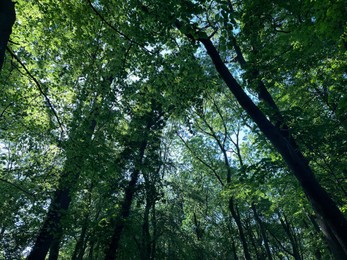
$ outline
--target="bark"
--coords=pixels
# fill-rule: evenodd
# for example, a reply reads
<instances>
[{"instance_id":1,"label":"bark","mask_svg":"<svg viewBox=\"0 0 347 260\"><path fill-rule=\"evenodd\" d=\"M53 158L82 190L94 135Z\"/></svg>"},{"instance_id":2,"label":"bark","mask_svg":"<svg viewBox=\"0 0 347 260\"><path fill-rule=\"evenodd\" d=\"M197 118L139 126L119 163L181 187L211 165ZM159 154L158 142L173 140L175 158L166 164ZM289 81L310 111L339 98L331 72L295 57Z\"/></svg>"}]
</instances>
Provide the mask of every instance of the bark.
<instances>
[{"instance_id":1,"label":"bark","mask_svg":"<svg viewBox=\"0 0 347 260\"><path fill-rule=\"evenodd\" d=\"M316 225L318 224L322 231L324 235L326 241L328 245L331 252L336 260L342 260L346 259L346 255L345 255L343 250L336 239L329 227L322 219L315 219L311 216L310 215L311 220L314 225Z\"/></svg>"},{"instance_id":2,"label":"bark","mask_svg":"<svg viewBox=\"0 0 347 260\"><path fill-rule=\"evenodd\" d=\"M259 99L263 100L270 109L270 113L268 115L270 119L280 130L283 135L291 144L294 148L298 150L299 148L295 140L290 133L289 128L284 119L279 109L276 104L271 95L268 91L263 81L258 79L260 72L255 68L251 68L252 72L251 74L252 76L250 80L253 81L257 81L257 88ZM340 244L333 233L323 219L319 225L324 235L326 240L336 259L343 259L345 256L342 249ZM246 62L242 53L241 49L238 44L234 36L231 37L232 44L237 55L237 59L242 69L247 69ZM339 180L329 166L327 165L331 175L335 177L335 180ZM345 194L346 193L342 186L338 185ZM256 50L253 46L253 51L257 51ZM330 107L327 101L327 107Z\"/></svg>"},{"instance_id":3,"label":"bark","mask_svg":"<svg viewBox=\"0 0 347 260\"><path fill-rule=\"evenodd\" d=\"M232 239L232 246L233 258L234 260L238 260L237 251L235 242L233 238Z\"/></svg>"},{"instance_id":4,"label":"bark","mask_svg":"<svg viewBox=\"0 0 347 260\"><path fill-rule=\"evenodd\" d=\"M16 20L15 5L11 0L1 0L0 3L0 72L2 68L5 56L5 53L6 49L10 36L12 32L12 28Z\"/></svg>"},{"instance_id":5,"label":"bark","mask_svg":"<svg viewBox=\"0 0 347 260\"><path fill-rule=\"evenodd\" d=\"M151 254L152 259L156 259L156 241L158 237L157 226L156 211L156 207L155 203L153 203L152 208L152 219L151 219L153 230L153 237L151 247L152 256Z\"/></svg>"},{"instance_id":6,"label":"bark","mask_svg":"<svg viewBox=\"0 0 347 260\"><path fill-rule=\"evenodd\" d=\"M72 260L82 260L85 250L86 241L88 224L89 219L89 215L87 213L86 215L83 222L83 223L80 236L79 237L77 242L76 243L74 251L72 256Z\"/></svg>"},{"instance_id":7,"label":"bark","mask_svg":"<svg viewBox=\"0 0 347 260\"><path fill-rule=\"evenodd\" d=\"M142 228L142 234L141 253L141 259L146 260L151 259L151 242L150 244L151 239L149 229L149 217L151 205L151 200L147 197L151 195L147 195L145 209L144 214L144 218Z\"/></svg>"},{"instance_id":8,"label":"bark","mask_svg":"<svg viewBox=\"0 0 347 260\"><path fill-rule=\"evenodd\" d=\"M262 221L258 213L254 203L251 204L251 205L254 215L255 219L258 224L260 231L261 236L265 247L267 258L270 260L272 260L271 249L270 251L269 242L266 233L266 229L263 222Z\"/></svg>"},{"instance_id":9,"label":"bark","mask_svg":"<svg viewBox=\"0 0 347 260\"><path fill-rule=\"evenodd\" d=\"M300 260L303 258L301 258L298 246L298 244L294 235L291 229L291 227L285 216L283 219L279 213L278 214L279 220L289 239L292 247L292 255L296 260Z\"/></svg>"},{"instance_id":10,"label":"bark","mask_svg":"<svg viewBox=\"0 0 347 260\"><path fill-rule=\"evenodd\" d=\"M229 210L236 223L239 233L240 238L242 245L245 259L247 260L251 259L250 253L248 245L243 226L242 225L241 218L237 208L237 205L234 204L234 199L231 197L229 200ZM228 159L227 151L225 148L225 138L224 140L220 140L217 135L213 128L206 120L201 114L200 117L203 121L209 130L210 131L210 135L214 138L223 155L224 162L226 169L226 174L227 176L226 180L227 184L231 184L231 176L232 174L230 165ZM239 161L241 168L243 165L242 159L241 155L238 150L238 152ZM227 134L227 130L225 126L225 132L224 134L226 139ZM238 145L235 144L236 148L239 149ZM224 186L222 181L222 186Z\"/></svg>"},{"instance_id":11,"label":"bark","mask_svg":"<svg viewBox=\"0 0 347 260\"><path fill-rule=\"evenodd\" d=\"M247 113L280 154L294 175L298 180L311 204L317 215L321 216L325 220L347 256L347 222L344 216L325 190L320 186L306 160L298 148L293 145L292 140L277 126L273 125L253 102L237 82L223 62L218 52L209 38L199 38L198 40L204 45L218 72L241 106Z\"/></svg>"},{"instance_id":12,"label":"bark","mask_svg":"<svg viewBox=\"0 0 347 260\"><path fill-rule=\"evenodd\" d=\"M106 251L105 260L112 260L116 259L116 257L119 247L119 243L123 230L125 227L125 223L129 216L132 203L136 188L136 184L140 173L139 163L131 175L131 178L125 191L125 196L122 204L120 213L117 219L113 232L110 243ZM140 149L140 154L139 156L141 163L142 161L147 144L146 140L142 142Z\"/></svg>"},{"instance_id":13,"label":"bark","mask_svg":"<svg viewBox=\"0 0 347 260\"><path fill-rule=\"evenodd\" d=\"M77 151L78 155L77 156L71 155L67 160L64 171L60 178L58 187L55 192L51 203L45 220L39 232L32 250L26 260L44 260L49 250L55 241L59 244L54 247L59 248L60 241L63 234L62 220L66 215L68 209L71 202L71 197L73 188L77 184L80 173L81 164L83 163L83 155L82 148L78 147L82 151ZM92 119L89 126L84 141L81 143L89 143L96 126L96 120ZM75 154L71 150L69 154Z\"/></svg>"},{"instance_id":14,"label":"bark","mask_svg":"<svg viewBox=\"0 0 347 260\"><path fill-rule=\"evenodd\" d=\"M156 131L160 131L164 125L166 119L165 114L162 110L161 105L156 103L152 98L152 109L150 113L141 116L138 121L134 121L134 125L136 125L136 129L135 136L141 136L140 140L134 143L127 145L132 148L138 149L138 153L137 158L134 158L134 168L131 174L130 180L126 188L124 197L119 214L114 220L115 224L111 239L105 253L105 260L113 260L117 258L117 254L122 233L125 227L126 221L129 217L134 195L137 187L137 181L141 172L141 169L144 164L145 157L145 152L147 148L157 149L161 145L157 145L158 139L156 138L150 141L150 133ZM145 122L141 128L141 122Z\"/></svg>"},{"instance_id":15,"label":"bark","mask_svg":"<svg viewBox=\"0 0 347 260\"><path fill-rule=\"evenodd\" d=\"M59 255L60 245L61 240L62 236L58 237L60 238L55 238L51 246L49 251L49 255L48 260L57 260Z\"/></svg>"},{"instance_id":16,"label":"bark","mask_svg":"<svg viewBox=\"0 0 347 260\"><path fill-rule=\"evenodd\" d=\"M120 212L115 220L116 222L109 245L108 246L105 253L105 260L112 260L116 259L120 241L122 233L125 227L125 223L129 216L132 203L136 188L137 181L141 171L141 167L143 163L145 152L148 144L148 140L147 140L149 132L153 124L153 118L148 118L147 124L143 134L143 138L138 148L139 150L139 154L137 160L136 158L135 167L131 175L131 178L125 190L125 193Z\"/></svg>"},{"instance_id":17,"label":"bark","mask_svg":"<svg viewBox=\"0 0 347 260\"><path fill-rule=\"evenodd\" d=\"M67 210L71 202L70 189L66 188L59 188L55 193L44 223L38 235L34 246L32 250L26 260L44 260L49 250L56 238L56 235L61 232L61 220L63 216L65 216Z\"/></svg>"},{"instance_id":18,"label":"bark","mask_svg":"<svg viewBox=\"0 0 347 260\"><path fill-rule=\"evenodd\" d=\"M153 172L150 172L146 174L143 174L144 180L145 180L146 200L142 229L141 255L141 259L147 260L150 259L154 259L156 233L155 205L157 198L157 191L155 186L156 182L156 177L151 180L150 175L159 176L160 171L160 167ZM152 224L152 228L153 232L151 237L150 230L150 220ZM148 162L153 160L147 156L147 157ZM154 146L154 152L158 149ZM152 210L152 218L149 217Z\"/></svg>"},{"instance_id":19,"label":"bark","mask_svg":"<svg viewBox=\"0 0 347 260\"><path fill-rule=\"evenodd\" d=\"M239 215L235 209L235 204L234 206L233 198L230 198L229 201L229 209L235 221L238 228L239 234L243 249L244 253L244 256L246 260L250 260L252 259L250 255L246 238L244 232L240 216Z\"/></svg>"}]
</instances>

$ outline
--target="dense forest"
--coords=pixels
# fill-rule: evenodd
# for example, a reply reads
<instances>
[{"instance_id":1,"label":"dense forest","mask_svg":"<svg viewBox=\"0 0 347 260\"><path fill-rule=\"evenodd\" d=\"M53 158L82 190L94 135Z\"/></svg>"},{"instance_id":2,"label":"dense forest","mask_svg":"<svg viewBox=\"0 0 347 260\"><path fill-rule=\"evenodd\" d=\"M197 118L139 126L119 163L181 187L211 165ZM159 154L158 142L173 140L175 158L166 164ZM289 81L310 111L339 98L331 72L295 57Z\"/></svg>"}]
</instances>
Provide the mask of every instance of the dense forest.
<instances>
[{"instance_id":1,"label":"dense forest","mask_svg":"<svg viewBox=\"0 0 347 260\"><path fill-rule=\"evenodd\" d=\"M0 259L52 260L57 259L106 259L247 259L318 259L347 259L347 2L343 0L102 0L16 0L0 0Z\"/></svg>"}]
</instances>

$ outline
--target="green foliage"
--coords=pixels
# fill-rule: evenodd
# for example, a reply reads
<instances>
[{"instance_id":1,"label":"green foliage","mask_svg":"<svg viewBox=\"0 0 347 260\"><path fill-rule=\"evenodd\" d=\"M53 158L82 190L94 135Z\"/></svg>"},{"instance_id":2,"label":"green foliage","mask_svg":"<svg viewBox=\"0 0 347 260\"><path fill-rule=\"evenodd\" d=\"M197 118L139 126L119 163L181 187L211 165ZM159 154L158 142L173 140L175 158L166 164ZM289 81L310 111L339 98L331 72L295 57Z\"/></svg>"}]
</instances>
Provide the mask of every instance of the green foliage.
<instances>
[{"instance_id":1,"label":"green foliage","mask_svg":"<svg viewBox=\"0 0 347 260\"><path fill-rule=\"evenodd\" d=\"M1 73L0 127L0 258L21 259L32 248L56 189L68 189L73 200L62 220L63 237L60 242L59 258L64 259L103 259L117 222L125 222L118 253L119 259L235 259L244 257L245 244L241 240L240 228L243 232L251 258L267 258L264 246L268 242L272 258L293 258L296 248L302 259L312 259L319 254L323 260L331 257L325 241L317 229L314 215L297 181L292 177L281 158L228 92L202 47L195 39L210 37L230 70L258 106L269 118L274 112L258 95L261 80L276 102L285 122L318 179L345 214L347 210L346 192L347 140L346 4L342 1L262 1L258 0L226 1L153 0L149 1L56 1L52 0L30 1L17 0L16 6L17 18L9 46L13 56L9 52ZM126 192L134 172L138 172L129 216L123 220L119 217L126 200ZM238 63L241 59L237 46L243 54L245 64ZM141 157L141 147L145 142L146 147ZM188 39L183 33L193 36Z\"/></svg>"}]
</instances>

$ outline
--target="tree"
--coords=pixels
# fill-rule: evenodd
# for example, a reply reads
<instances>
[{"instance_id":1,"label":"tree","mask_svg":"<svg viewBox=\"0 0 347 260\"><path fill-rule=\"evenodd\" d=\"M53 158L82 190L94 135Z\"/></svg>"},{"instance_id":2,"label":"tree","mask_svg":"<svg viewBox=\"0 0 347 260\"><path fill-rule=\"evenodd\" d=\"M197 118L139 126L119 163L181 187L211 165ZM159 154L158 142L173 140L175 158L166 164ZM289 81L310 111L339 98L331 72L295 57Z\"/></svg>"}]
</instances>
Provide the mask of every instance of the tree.
<instances>
[{"instance_id":1,"label":"tree","mask_svg":"<svg viewBox=\"0 0 347 260\"><path fill-rule=\"evenodd\" d=\"M1 206L0 237L0 258L57 259L150 259L183 258L222 259L329 258L344 259L346 255L346 189L345 174L347 149L346 145L346 47L345 4L341 1L316 2L308 1L196 1L185 0L117 1L18 1L16 5L16 25L10 33L14 22L13 3L7 0L1 4L12 9L11 18L0 25L6 32L2 34L2 58L6 49L12 62L5 62L1 72L0 83L3 88L0 100L0 202ZM7 44L10 34L13 42ZM0 20L5 12L1 8Z\"/></svg>"}]
</instances>

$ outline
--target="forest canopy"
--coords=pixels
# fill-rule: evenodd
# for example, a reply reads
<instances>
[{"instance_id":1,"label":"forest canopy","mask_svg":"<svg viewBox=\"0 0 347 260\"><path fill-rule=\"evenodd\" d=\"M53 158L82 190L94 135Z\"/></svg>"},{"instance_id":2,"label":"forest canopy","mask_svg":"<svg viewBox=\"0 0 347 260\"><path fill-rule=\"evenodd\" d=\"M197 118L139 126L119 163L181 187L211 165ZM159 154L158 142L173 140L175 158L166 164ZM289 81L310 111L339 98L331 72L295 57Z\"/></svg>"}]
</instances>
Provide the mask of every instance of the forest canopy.
<instances>
[{"instance_id":1,"label":"forest canopy","mask_svg":"<svg viewBox=\"0 0 347 260\"><path fill-rule=\"evenodd\" d=\"M342 0L199 0L74 0L68 1L46 0L1 0L0 8L0 259L52 260L57 259L235 259L347 259L347 20L347 2Z\"/></svg>"}]
</instances>

